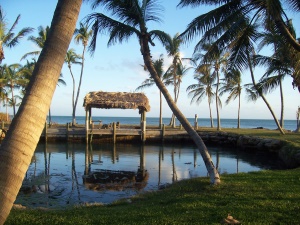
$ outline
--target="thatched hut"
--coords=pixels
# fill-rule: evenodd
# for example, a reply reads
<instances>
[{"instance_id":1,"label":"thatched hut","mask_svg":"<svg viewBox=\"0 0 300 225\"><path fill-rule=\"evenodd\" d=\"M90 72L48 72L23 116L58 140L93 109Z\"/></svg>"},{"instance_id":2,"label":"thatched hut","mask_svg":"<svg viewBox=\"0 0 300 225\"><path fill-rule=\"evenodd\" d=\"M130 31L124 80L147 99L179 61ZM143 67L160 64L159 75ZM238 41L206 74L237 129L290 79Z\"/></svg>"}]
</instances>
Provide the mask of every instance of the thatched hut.
<instances>
[{"instance_id":1,"label":"thatched hut","mask_svg":"<svg viewBox=\"0 0 300 225\"><path fill-rule=\"evenodd\" d=\"M86 111L86 129L88 132L92 119L92 108L109 109L138 109L141 116L141 124L142 132L144 132L146 128L146 112L150 112L150 107L148 98L142 93L138 93L116 92L107 92L100 91L96 92L90 92L85 96L83 105Z\"/></svg>"}]
</instances>

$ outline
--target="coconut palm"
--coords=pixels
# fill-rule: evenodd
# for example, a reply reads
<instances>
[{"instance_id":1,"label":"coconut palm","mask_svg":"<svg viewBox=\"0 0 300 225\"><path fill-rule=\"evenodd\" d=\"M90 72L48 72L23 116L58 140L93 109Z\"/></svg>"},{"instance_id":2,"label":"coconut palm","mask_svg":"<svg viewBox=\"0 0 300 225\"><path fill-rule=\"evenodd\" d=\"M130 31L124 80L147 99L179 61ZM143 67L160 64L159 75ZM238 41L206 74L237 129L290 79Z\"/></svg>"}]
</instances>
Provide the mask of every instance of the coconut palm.
<instances>
[{"instance_id":1,"label":"coconut palm","mask_svg":"<svg viewBox=\"0 0 300 225\"><path fill-rule=\"evenodd\" d=\"M74 39L77 44L81 42L83 46L83 50L81 58L82 59L81 66L81 70L79 82L77 91L76 98L74 104L72 115L72 122L74 126L76 123L76 118L75 114L80 92L80 90L82 83L83 72L84 66L85 54L86 48L90 39L92 35L92 30L89 30L88 26L87 26L82 23L80 23L80 27L79 29L75 29L74 35L75 35Z\"/></svg>"},{"instance_id":2,"label":"coconut palm","mask_svg":"<svg viewBox=\"0 0 300 225\"><path fill-rule=\"evenodd\" d=\"M65 62L67 63L72 79L73 83L72 102L72 122L74 126L76 121L75 118L75 108L77 101L75 101L75 79L71 68L72 66L72 64L77 64L82 65L82 62L81 62L77 60L82 59L82 57L76 53L74 49L69 49L67 53L65 58Z\"/></svg>"},{"instance_id":3,"label":"coconut palm","mask_svg":"<svg viewBox=\"0 0 300 225\"><path fill-rule=\"evenodd\" d=\"M159 77L163 82L166 86L172 83L173 83L171 77L168 72L168 71L164 73L163 70L164 62L163 55L160 55L159 59L153 61L153 65ZM151 74L149 78L148 78L144 81L142 83L139 87L136 88L136 91L143 90L144 88L151 87L156 84L153 78L151 78ZM160 105L159 122L159 127L161 130L162 126L162 93L160 90L159 92Z\"/></svg>"},{"instance_id":4,"label":"coconut palm","mask_svg":"<svg viewBox=\"0 0 300 225\"><path fill-rule=\"evenodd\" d=\"M93 32L93 36L90 47L93 50L95 50L97 37L98 32L103 32L107 31L109 34L108 46L120 42L127 41L133 34L137 37L144 63L159 89L163 94L169 106L174 114L191 137L200 151L210 177L211 183L216 184L220 182L219 174L212 162L211 158L205 145L201 138L178 108L165 86L159 77L153 65L151 58L150 45L155 45L153 41L156 37L165 45L169 40L168 35L164 32L157 30L148 30L147 25L148 22L160 22L162 6L158 4L158 0L146 0L142 1L132 0L100 0L94 0L92 5L94 9L98 6L102 6L106 9L111 12L114 19L101 13L92 13L86 17L85 22L92 25Z\"/></svg>"},{"instance_id":5,"label":"coconut palm","mask_svg":"<svg viewBox=\"0 0 300 225\"><path fill-rule=\"evenodd\" d=\"M14 91L15 89L19 89L23 86L25 86L28 82L28 80L23 77L22 76L22 65L20 64L15 64L7 65L5 64L4 63L2 73L3 71L3 77L2 84L4 84L8 89L11 94L11 105L13 108L14 117L16 113L16 108L15 95Z\"/></svg>"},{"instance_id":6,"label":"coconut palm","mask_svg":"<svg viewBox=\"0 0 300 225\"><path fill-rule=\"evenodd\" d=\"M211 127L213 128L214 127L212 115L211 105L213 101L215 94L212 87L214 82L216 78L212 73L212 69L210 64L203 64L202 66L198 67L194 76L194 78L196 81L196 83L188 86L186 90L188 92L188 96L193 98L191 100L191 105L194 101L195 103L200 104L202 100L206 97L208 98L208 102L210 117Z\"/></svg>"},{"instance_id":7,"label":"coconut palm","mask_svg":"<svg viewBox=\"0 0 300 225\"><path fill-rule=\"evenodd\" d=\"M40 50L33 51L25 54L25 55L22 56L21 61L29 56L39 56L44 46L44 44L48 35L50 29L49 26L47 26L44 28L43 26L39 26L38 29L38 36L29 36L28 39L29 40L33 42Z\"/></svg>"},{"instance_id":8,"label":"coconut palm","mask_svg":"<svg viewBox=\"0 0 300 225\"><path fill-rule=\"evenodd\" d=\"M2 141L0 149L0 171L6 176L0 176L0 184L1 190L6 190L0 192L0 225L4 223L12 207L21 186L27 170L43 130L49 108L57 83L68 47L72 39L80 9L83 0L59 0L56 7L51 25L50 31L41 54L34 69L33 74L24 97L17 113L12 122L4 140Z\"/></svg>"},{"instance_id":9,"label":"coconut palm","mask_svg":"<svg viewBox=\"0 0 300 225\"><path fill-rule=\"evenodd\" d=\"M298 0L290 0L286 1L280 0L260 0L256 1L250 0L234 0L228 1L218 0L214 1L200 0L181 0L178 6L183 7L190 6L195 7L203 5L211 5L216 6L216 8L204 14L197 17L189 24L187 28L180 36L180 38L186 41L193 39L197 35L204 33L203 37L201 38L196 47L202 42L205 41L216 42L216 46L215 50L218 51L227 47L238 35L243 26L243 17L248 17L250 21L260 20L260 28L266 30L276 30L281 36L283 40L291 45L295 50L300 51L300 44L291 33L286 22L290 20L289 19L286 13L288 9L298 13L300 10L300 5ZM293 83L296 87L300 87L300 78L294 74L293 77Z\"/></svg>"},{"instance_id":10,"label":"coconut palm","mask_svg":"<svg viewBox=\"0 0 300 225\"><path fill-rule=\"evenodd\" d=\"M257 65L266 66L267 70L260 80L259 85L265 93L270 92L279 87L280 91L281 109L280 121L280 125L283 129L284 125L284 97L282 83L286 75L292 75L298 73L299 69L300 57L300 52L295 51L291 46L283 41L281 35L273 31L269 31L262 34L262 39L259 46L259 49L270 45L273 47L274 55L270 56L255 55L255 64ZM295 38L296 33L290 20L289 27L291 33Z\"/></svg>"},{"instance_id":11,"label":"coconut palm","mask_svg":"<svg viewBox=\"0 0 300 225\"><path fill-rule=\"evenodd\" d=\"M9 28L6 20L4 14L2 7L0 5L0 64L5 57L3 47L7 47L11 48L15 46L19 43L22 38L28 34L33 31L33 28L28 27L21 29L18 33L14 33L14 30L19 21L21 16L19 14L12 26Z\"/></svg>"},{"instance_id":12,"label":"coconut palm","mask_svg":"<svg viewBox=\"0 0 300 225\"><path fill-rule=\"evenodd\" d=\"M238 120L237 127L239 130L240 126L240 114L241 104L241 100L242 84L241 86L242 81L241 77L241 73L239 70L233 69L234 70L229 70L226 74L225 72L225 77L223 80L225 81L220 89L220 96L221 96L226 93L229 93L225 103L228 104L231 102L229 101L236 100L234 99L238 98Z\"/></svg>"},{"instance_id":13,"label":"coconut palm","mask_svg":"<svg viewBox=\"0 0 300 225\"><path fill-rule=\"evenodd\" d=\"M173 38L169 37L170 42L167 42L165 48L168 54L168 56L172 58L172 63L170 67L169 68L172 72L173 76L174 94L174 98L175 104L177 104L178 98L177 93L179 93L178 87L177 84L178 84L177 79L178 75L177 72L177 68L179 64L182 64L182 62L180 54L180 46L182 42L178 37L180 33L176 33ZM172 116L170 123L170 126L175 127L176 125L175 115L173 113Z\"/></svg>"}]
</instances>

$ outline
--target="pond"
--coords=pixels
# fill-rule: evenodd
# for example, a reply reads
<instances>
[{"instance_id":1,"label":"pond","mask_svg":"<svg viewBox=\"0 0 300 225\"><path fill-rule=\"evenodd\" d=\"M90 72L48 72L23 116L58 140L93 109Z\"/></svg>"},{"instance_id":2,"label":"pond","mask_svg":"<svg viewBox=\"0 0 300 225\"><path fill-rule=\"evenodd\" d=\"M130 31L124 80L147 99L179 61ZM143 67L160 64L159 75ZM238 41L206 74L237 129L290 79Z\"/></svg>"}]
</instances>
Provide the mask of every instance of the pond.
<instances>
[{"instance_id":1,"label":"pond","mask_svg":"<svg viewBox=\"0 0 300 225\"><path fill-rule=\"evenodd\" d=\"M87 145L78 143L49 143L38 145L17 198L14 204L21 204L27 207L37 207L54 208L65 207L79 204L108 203L148 191L158 190L177 181L197 177L208 176L201 156L197 148L192 144L148 144L144 145L136 144L112 144L108 143ZM215 165L218 169L220 174L245 172L279 168L278 159L274 156L260 152L253 153L243 152L238 149L209 146L209 151Z\"/></svg>"}]
</instances>

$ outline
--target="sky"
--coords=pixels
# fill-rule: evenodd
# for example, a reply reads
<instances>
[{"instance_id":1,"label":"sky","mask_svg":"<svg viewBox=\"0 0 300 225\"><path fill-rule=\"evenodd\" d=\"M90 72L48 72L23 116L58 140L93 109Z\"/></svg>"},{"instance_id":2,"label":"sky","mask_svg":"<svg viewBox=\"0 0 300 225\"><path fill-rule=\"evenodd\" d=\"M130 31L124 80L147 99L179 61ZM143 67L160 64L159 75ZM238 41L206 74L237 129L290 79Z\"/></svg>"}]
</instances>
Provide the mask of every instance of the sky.
<instances>
[{"instance_id":1,"label":"sky","mask_svg":"<svg viewBox=\"0 0 300 225\"><path fill-rule=\"evenodd\" d=\"M92 91L119 92L136 92L135 89L150 75L142 69L143 61L135 35L127 42L107 47L108 35L98 35L96 50L94 54L86 53L86 57L82 85L76 111L76 116L85 116L85 111L83 106L83 100L86 94ZM36 30L29 35L37 36L39 26L50 26L57 1L53 0L42 1L38 0L0 0L0 4L3 9L6 20L11 26L20 13L21 17L14 31L18 32L25 27L31 27ZM173 36L184 31L189 23L196 17L212 9L207 7L189 8L177 8L178 0L161 0L164 10L162 18L164 23L149 23L149 29L160 29ZM68 84L64 86L58 86L54 94L51 106L51 114L58 116L72 116L72 79L66 63L62 69L63 80ZM206 98L199 104L190 104L191 98L187 96L186 88L195 82L192 69L188 73L183 79L177 105L184 115L189 118L194 118L196 113L199 118L209 118L208 102ZM261 98L252 103L248 101L244 91L241 98L241 119L272 119L272 115ZM13 49L4 48L5 58L1 63L9 65L15 63L26 64L25 60L20 61L21 57L28 52L39 50L37 46L25 38ZM284 81L285 111L285 119L296 119L296 111L300 104L298 91L293 89L291 77L286 77ZM147 117L159 117L159 92L157 86L142 90L149 99L151 110L147 113ZM139 116L138 110L104 109L93 109L93 116L103 116L134 117ZM238 101L232 101L226 106L225 102L228 95L223 95L221 99L223 104L220 114L220 118L237 118L237 111ZM279 89L265 95L279 120L280 114L280 100ZM154 41L156 45L150 49L154 60L163 54L166 68L170 65L171 61L164 48L158 41ZM192 57L195 44L201 37L197 36L193 41L182 44L180 49L182 57ZM77 23L77 28L84 17L93 12L89 3L83 3ZM81 67L73 64L72 68L76 83L76 90L79 80ZM83 47L72 40L69 48L74 48L77 54L82 54ZM163 106L163 117L171 117L172 113L164 99ZM243 71L242 79L244 84L252 82L248 71ZM256 68L255 73L257 81L264 72L264 68ZM217 118L215 102L212 106L213 117ZM99 8L94 11L110 15ZM299 15L293 15L294 22L299 19ZM168 87L169 92L173 95L173 87ZM6 110L1 106L0 111ZM12 109L8 110L12 115Z\"/></svg>"}]
</instances>

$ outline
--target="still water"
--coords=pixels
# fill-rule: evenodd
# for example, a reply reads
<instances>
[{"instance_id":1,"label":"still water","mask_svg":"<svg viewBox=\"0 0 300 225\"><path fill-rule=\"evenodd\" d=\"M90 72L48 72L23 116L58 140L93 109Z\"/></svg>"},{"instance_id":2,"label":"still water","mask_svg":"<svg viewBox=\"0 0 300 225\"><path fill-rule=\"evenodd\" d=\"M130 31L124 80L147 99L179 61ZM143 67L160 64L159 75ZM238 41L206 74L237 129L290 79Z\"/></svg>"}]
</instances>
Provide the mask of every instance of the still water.
<instances>
[{"instance_id":1,"label":"still water","mask_svg":"<svg viewBox=\"0 0 300 225\"><path fill-rule=\"evenodd\" d=\"M149 144L142 146L139 144L111 144L109 143L88 145L77 143L50 143L38 145L15 204L21 204L28 207L37 207L56 208L88 203L110 203L119 199L125 198L148 191L157 190L167 185L180 180L203 176L207 176L207 172L199 151L191 144L177 145L165 144ZM278 169L278 160L274 157L268 156L260 152L254 153L246 153L234 148L224 148L209 146L209 150L215 165L218 169L220 174L256 171L263 169Z\"/></svg>"}]
</instances>

